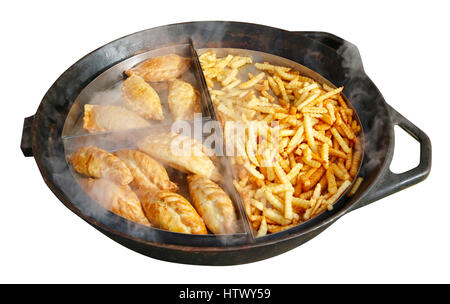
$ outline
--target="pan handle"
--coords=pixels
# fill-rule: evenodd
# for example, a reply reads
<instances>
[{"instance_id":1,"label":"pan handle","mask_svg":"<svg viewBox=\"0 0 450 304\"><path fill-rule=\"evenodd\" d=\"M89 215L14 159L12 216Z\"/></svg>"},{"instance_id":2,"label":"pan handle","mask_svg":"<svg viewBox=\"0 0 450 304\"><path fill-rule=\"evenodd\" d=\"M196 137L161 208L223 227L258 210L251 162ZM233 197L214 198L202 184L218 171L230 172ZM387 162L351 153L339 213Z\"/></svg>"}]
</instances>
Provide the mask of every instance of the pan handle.
<instances>
[{"instance_id":1,"label":"pan handle","mask_svg":"<svg viewBox=\"0 0 450 304\"><path fill-rule=\"evenodd\" d=\"M355 209L365 206L375 201L423 181L430 174L432 159L432 152L430 140L426 134L390 106L388 105L391 115L392 123L402 128L406 132L420 143L420 162L418 166L405 172L398 174L394 173L387 167L385 174L381 178L380 182L376 185L374 189L361 199L361 203L357 205Z\"/></svg>"},{"instance_id":2,"label":"pan handle","mask_svg":"<svg viewBox=\"0 0 450 304\"><path fill-rule=\"evenodd\" d=\"M27 117L24 120L23 129L20 147L25 157L29 157L33 156L32 143L32 129L34 118L34 114L33 116Z\"/></svg>"}]
</instances>

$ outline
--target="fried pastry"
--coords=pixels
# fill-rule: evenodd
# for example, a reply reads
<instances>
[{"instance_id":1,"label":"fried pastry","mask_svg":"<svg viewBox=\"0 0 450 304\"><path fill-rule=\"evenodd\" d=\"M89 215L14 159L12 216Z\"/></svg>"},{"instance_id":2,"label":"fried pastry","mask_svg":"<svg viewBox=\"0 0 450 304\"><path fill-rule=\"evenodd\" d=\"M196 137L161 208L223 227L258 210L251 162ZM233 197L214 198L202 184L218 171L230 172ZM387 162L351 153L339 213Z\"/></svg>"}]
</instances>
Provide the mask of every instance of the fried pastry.
<instances>
[{"instance_id":1,"label":"fried pastry","mask_svg":"<svg viewBox=\"0 0 450 304\"><path fill-rule=\"evenodd\" d=\"M106 179L94 179L90 178L88 179L83 179L81 183L91 197L104 207L117 214L125 218L147 226L151 226L145 215L140 201L136 194L131 189L128 185L122 186L118 185L113 182Z\"/></svg>"},{"instance_id":2,"label":"fried pastry","mask_svg":"<svg viewBox=\"0 0 450 304\"><path fill-rule=\"evenodd\" d=\"M106 151L94 146L88 146L86 147L82 147L72 154L70 161L77 172L92 177L109 179L121 185L127 185L134 179L126 164L117 157Z\"/></svg>"},{"instance_id":3,"label":"fried pastry","mask_svg":"<svg viewBox=\"0 0 450 304\"><path fill-rule=\"evenodd\" d=\"M142 199L142 203L144 211L147 217L154 226L170 231L191 234L208 234L204 223L202 219L191 204L182 196L171 192L161 191L147 196Z\"/></svg>"},{"instance_id":4,"label":"fried pastry","mask_svg":"<svg viewBox=\"0 0 450 304\"><path fill-rule=\"evenodd\" d=\"M190 175L188 178L189 189L193 205L204 221L209 230L215 234L232 234L236 232L237 228L237 220L233 204L230 198L217 184L205 177L198 175Z\"/></svg>"},{"instance_id":5,"label":"fried pastry","mask_svg":"<svg viewBox=\"0 0 450 304\"><path fill-rule=\"evenodd\" d=\"M178 187L175 183L171 182L167 173L164 167L150 156L142 152L134 150L121 150L114 153L114 155L120 158L127 166L133 176L133 180L130 184L140 198L141 197L150 192L156 192L162 190L166 190L172 192L178 191Z\"/></svg>"},{"instance_id":6,"label":"fried pastry","mask_svg":"<svg viewBox=\"0 0 450 304\"><path fill-rule=\"evenodd\" d=\"M175 120L190 120L194 118L194 113L201 113L200 97L198 92L191 84L180 79L176 79L169 82L168 102L169 108Z\"/></svg>"},{"instance_id":7,"label":"fried pastry","mask_svg":"<svg viewBox=\"0 0 450 304\"><path fill-rule=\"evenodd\" d=\"M109 105L94 105L86 104L84 107L83 128L87 130L90 133L122 130L150 126L149 122L137 114L124 108L124 107Z\"/></svg>"},{"instance_id":8,"label":"fried pastry","mask_svg":"<svg viewBox=\"0 0 450 304\"><path fill-rule=\"evenodd\" d=\"M181 57L175 54L171 54L162 56L149 59L141 63L129 70L125 71L126 76L130 76L134 74L141 76L145 81L152 82L158 82L172 80L178 78L182 74L189 69L190 65L190 58Z\"/></svg>"},{"instance_id":9,"label":"fried pastry","mask_svg":"<svg viewBox=\"0 0 450 304\"><path fill-rule=\"evenodd\" d=\"M161 104L160 99L157 92L141 77L133 74L124 81L122 88L122 94L125 100L124 104L126 108L138 114L146 119L161 120L164 118Z\"/></svg>"},{"instance_id":10,"label":"fried pastry","mask_svg":"<svg viewBox=\"0 0 450 304\"><path fill-rule=\"evenodd\" d=\"M221 177L217 169L211 159L205 154L203 145L191 138L180 134L169 132L149 136L137 142L138 149L163 162L183 172L202 175L215 181L219 181Z\"/></svg>"}]
</instances>

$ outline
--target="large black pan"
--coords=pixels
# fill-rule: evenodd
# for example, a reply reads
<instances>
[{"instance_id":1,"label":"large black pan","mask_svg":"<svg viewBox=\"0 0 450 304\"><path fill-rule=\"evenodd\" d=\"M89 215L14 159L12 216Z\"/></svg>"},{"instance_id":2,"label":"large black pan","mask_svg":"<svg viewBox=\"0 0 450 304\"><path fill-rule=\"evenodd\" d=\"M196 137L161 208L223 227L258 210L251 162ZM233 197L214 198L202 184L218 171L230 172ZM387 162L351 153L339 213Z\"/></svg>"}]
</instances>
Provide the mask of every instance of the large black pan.
<instances>
[{"instance_id":1,"label":"large black pan","mask_svg":"<svg viewBox=\"0 0 450 304\"><path fill-rule=\"evenodd\" d=\"M21 147L25 156L34 156L45 182L55 194L68 208L104 234L125 246L148 256L173 262L210 265L225 265L247 263L264 259L283 253L309 240L320 233L344 214L426 179L431 169L431 145L428 136L387 104L374 84L365 73L357 48L344 40L328 33L314 32L291 32L261 25L232 22L193 22L158 27L133 34L114 41L94 51L80 60L71 67L53 84L44 97L35 115L25 119ZM276 55L299 63L317 72L337 86L345 86L344 93L355 109L362 123L365 141L365 155L359 173L365 178L355 196L341 198L332 211L325 212L308 221L288 230L256 239L250 238L244 234L233 237L225 237L210 235L201 237L175 233L145 227L105 211L91 200L78 185L67 165L62 137L62 132L66 118L77 96L91 81L104 71L116 64L139 53L169 45L188 43L190 37L197 48L233 48L248 49ZM399 126L420 142L420 165L402 174L394 174L389 169L394 149L394 125Z\"/></svg>"}]
</instances>

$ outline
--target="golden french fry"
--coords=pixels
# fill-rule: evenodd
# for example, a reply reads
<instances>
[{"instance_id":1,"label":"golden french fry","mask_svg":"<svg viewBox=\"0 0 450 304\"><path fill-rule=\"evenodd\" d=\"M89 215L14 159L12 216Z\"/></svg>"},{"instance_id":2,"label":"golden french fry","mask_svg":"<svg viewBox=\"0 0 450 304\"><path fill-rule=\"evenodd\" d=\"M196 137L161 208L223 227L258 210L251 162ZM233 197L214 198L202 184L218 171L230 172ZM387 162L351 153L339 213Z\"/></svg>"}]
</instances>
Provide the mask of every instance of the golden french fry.
<instances>
[{"instance_id":1,"label":"golden french fry","mask_svg":"<svg viewBox=\"0 0 450 304\"><path fill-rule=\"evenodd\" d=\"M343 168L340 166L336 165L336 163L332 163L331 166L334 172L335 176L342 180L348 180L350 176L349 175L345 169L345 167Z\"/></svg>"},{"instance_id":2,"label":"golden french fry","mask_svg":"<svg viewBox=\"0 0 450 304\"><path fill-rule=\"evenodd\" d=\"M358 171L359 165L361 160L362 154L361 148L359 140L356 141L355 150L353 154L351 167L349 171L349 174L354 178L355 178Z\"/></svg>"},{"instance_id":3,"label":"golden french fry","mask_svg":"<svg viewBox=\"0 0 450 304\"><path fill-rule=\"evenodd\" d=\"M293 197L292 201L292 205L295 210L300 209L307 210L305 209L309 208L309 204L310 204L309 200L296 197Z\"/></svg>"},{"instance_id":4,"label":"golden french fry","mask_svg":"<svg viewBox=\"0 0 450 304\"><path fill-rule=\"evenodd\" d=\"M278 85L275 81L271 76L269 76L267 77L269 85L271 89L276 96L278 96L282 93L281 92L279 88Z\"/></svg>"},{"instance_id":5,"label":"golden french fry","mask_svg":"<svg viewBox=\"0 0 450 304\"><path fill-rule=\"evenodd\" d=\"M300 111L303 107L305 107L310 104L314 101L319 97L320 93L316 93L309 95L306 93L307 98L303 101L300 104L300 100L297 101L293 104L298 107L296 108Z\"/></svg>"},{"instance_id":6,"label":"golden french fry","mask_svg":"<svg viewBox=\"0 0 450 304\"><path fill-rule=\"evenodd\" d=\"M222 88L222 90L227 91L229 91L241 83L241 80L240 79L236 79L226 86Z\"/></svg>"},{"instance_id":7,"label":"golden french fry","mask_svg":"<svg viewBox=\"0 0 450 304\"><path fill-rule=\"evenodd\" d=\"M326 176L328 185L328 192L332 194L335 194L337 191L337 186L335 178L334 173L333 167L329 167L326 172Z\"/></svg>"},{"instance_id":8,"label":"golden french fry","mask_svg":"<svg viewBox=\"0 0 450 304\"><path fill-rule=\"evenodd\" d=\"M286 176L287 180L292 181L297 176L300 171L300 169L304 166L300 163L296 163L291 169L289 172Z\"/></svg>"},{"instance_id":9,"label":"golden french fry","mask_svg":"<svg viewBox=\"0 0 450 304\"><path fill-rule=\"evenodd\" d=\"M342 149L345 153L349 153L350 152L350 148L348 146L342 138L338 131L337 131L335 127L332 127L331 130L331 132L341 147Z\"/></svg>"},{"instance_id":10,"label":"golden french fry","mask_svg":"<svg viewBox=\"0 0 450 304\"><path fill-rule=\"evenodd\" d=\"M283 67L276 66L274 69L275 73L282 79L288 80L291 81L297 78L298 78L298 76L294 74L291 74L286 71L286 69L283 69Z\"/></svg>"},{"instance_id":11,"label":"golden french fry","mask_svg":"<svg viewBox=\"0 0 450 304\"><path fill-rule=\"evenodd\" d=\"M272 205L272 207L284 213L284 202L267 189L264 189L263 191L265 199Z\"/></svg>"},{"instance_id":12,"label":"golden french fry","mask_svg":"<svg viewBox=\"0 0 450 304\"><path fill-rule=\"evenodd\" d=\"M321 86L317 83L313 83L303 88L298 89L297 91L299 94L303 94L304 92L308 92L316 88L320 87Z\"/></svg>"},{"instance_id":13,"label":"golden french fry","mask_svg":"<svg viewBox=\"0 0 450 304\"><path fill-rule=\"evenodd\" d=\"M334 148L331 148L330 146L329 150L329 154L332 156L336 156L343 159L347 159L348 158L347 154L346 154L343 152Z\"/></svg>"},{"instance_id":14,"label":"golden french fry","mask_svg":"<svg viewBox=\"0 0 450 304\"><path fill-rule=\"evenodd\" d=\"M260 70L266 70L273 73L275 72L275 68L276 68L285 72L287 72L291 70L291 68L287 67L275 66L270 64L266 62L262 63L255 63L255 67Z\"/></svg>"},{"instance_id":15,"label":"golden french fry","mask_svg":"<svg viewBox=\"0 0 450 304\"><path fill-rule=\"evenodd\" d=\"M249 80L245 82L240 84L239 87L241 89L246 89L250 88L256 84L261 80L264 78L265 74L263 71L256 76Z\"/></svg>"},{"instance_id":16,"label":"golden french fry","mask_svg":"<svg viewBox=\"0 0 450 304\"><path fill-rule=\"evenodd\" d=\"M346 179L350 180L351 178L351 177L347 169L346 169L344 160L340 159L339 160L337 164L338 166L344 174L345 175L345 179Z\"/></svg>"},{"instance_id":17,"label":"golden french fry","mask_svg":"<svg viewBox=\"0 0 450 304\"><path fill-rule=\"evenodd\" d=\"M292 219L293 217L292 204L293 194L294 190L290 190L285 192L284 211L284 217L287 219Z\"/></svg>"},{"instance_id":18,"label":"golden french fry","mask_svg":"<svg viewBox=\"0 0 450 304\"><path fill-rule=\"evenodd\" d=\"M272 183L267 185L266 184L266 189L273 193L283 193L287 191L293 190L293 189L292 185L288 184L284 184Z\"/></svg>"},{"instance_id":19,"label":"golden french fry","mask_svg":"<svg viewBox=\"0 0 450 304\"><path fill-rule=\"evenodd\" d=\"M279 134L281 136L279 137L293 136L296 132L295 130L289 129L284 129L286 130L281 130ZM285 115L287 114L282 114Z\"/></svg>"},{"instance_id":20,"label":"golden french fry","mask_svg":"<svg viewBox=\"0 0 450 304\"><path fill-rule=\"evenodd\" d=\"M293 168L297 165L297 161L296 161L294 153L290 153L289 155L288 153L288 158L290 163L290 167Z\"/></svg>"},{"instance_id":21,"label":"golden french fry","mask_svg":"<svg viewBox=\"0 0 450 304\"><path fill-rule=\"evenodd\" d=\"M261 223L257 233L256 237L260 237L266 235L267 233L267 222L265 216L262 216Z\"/></svg>"},{"instance_id":22,"label":"golden french fry","mask_svg":"<svg viewBox=\"0 0 450 304\"><path fill-rule=\"evenodd\" d=\"M316 144L314 138L314 130L312 129L312 125L311 116L312 115L308 114L304 116L303 125L306 139L308 143L308 144L315 153L317 149Z\"/></svg>"},{"instance_id":23,"label":"golden french fry","mask_svg":"<svg viewBox=\"0 0 450 304\"><path fill-rule=\"evenodd\" d=\"M335 89L329 86L325 83L322 84L322 85L325 90L329 92L334 90Z\"/></svg>"},{"instance_id":24,"label":"golden french fry","mask_svg":"<svg viewBox=\"0 0 450 304\"><path fill-rule=\"evenodd\" d=\"M264 84L256 84L255 83L254 88L259 91L264 91L269 89L268 80L264 80L263 83Z\"/></svg>"},{"instance_id":25,"label":"golden french fry","mask_svg":"<svg viewBox=\"0 0 450 304\"><path fill-rule=\"evenodd\" d=\"M289 99L287 95L283 81L278 76L274 76L273 78L278 87L279 90L282 97L281 101L280 99L278 100L280 104L287 104L289 103Z\"/></svg>"},{"instance_id":26,"label":"golden french fry","mask_svg":"<svg viewBox=\"0 0 450 304\"><path fill-rule=\"evenodd\" d=\"M322 191L325 191L325 189L328 189L328 181L325 173L324 175L323 173L321 180L320 178L319 182L321 185ZM328 194L324 194L325 197ZM326 173L326 171L324 172Z\"/></svg>"},{"instance_id":27,"label":"golden french fry","mask_svg":"<svg viewBox=\"0 0 450 304\"><path fill-rule=\"evenodd\" d=\"M221 82L222 86L226 86L230 84L236 77L238 73L238 69L232 69L228 74Z\"/></svg>"},{"instance_id":28,"label":"golden french fry","mask_svg":"<svg viewBox=\"0 0 450 304\"><path fill-rule=\"evenodd\" d=\"M266 218L271 220L275 222L280 225L287 225L291 223L291 220L285 218L281 213L274 209L270 208L265 208L263 212L263 214Z\"/></svg>"},{"instance_id":29,"label":"golden french fry","mask_svg":"<svg viewBox=\"0 0 450 304\"><path fill-rule=\"evenodd\" d=\"M303 82L298 81L298 76L297 76L289 82L286 86L286 89L299 89L303 87ZM294 94L296 92L298 92L298 90L294 90Z\"/></svg>"},{"instance_id":30,"label":"golden french fry","mask_svg":"<svg viewBox=\"0 0 450 304\"><path fill-rule=\"evenodd\" d=\"M325 143L321 145L320 152L320 156L324 163L324 166L328 167L329 161L329 144Z\"/></svg>"},{"instance_id":31,"label":"golden french fry","mask_svg":"<svg viewBox=\"0 0 450 304\"><path fill-rule=\"evenodd\" d=\"M317 185L318 183L321 179L324 174L325 174L326 170L324 167L320 167L319 169L315 170L313 174L311 175L309 179L309 183L305 184L304 187L304 191L308 191Z\"/></svg>"},{"instance_id":32,"label":"golden french fry","mask_svg":"<svg viewBox=\"0 0 450 304\"><path fill-rule=\"evenodd\" d=\"M343 88L343 86L332 91L326 93L322 95L315 100L315 103L323 101L329 98L342 92Z\"/></svg>"},{"instance_id":33,"label":"golden french fry","mask_svg":"<svg viewBox=\"0 0 450 304\"><path fill-rule=\"evenodd\" d=\"M362 177L358 177L355 182L353 186L350 191L349 190L348 196L352 196L356 193L360 186L363 180L363 178Z\"/></svg>"},{"instance_id":34,"label":"golden french fry","mask_svg":"<svg viewBox=\"0 0 450 304\"><path fill-rule=\"evenodd\" d=\"M234 69L236 69L246 64L252 63L252 59L249 57L243 57L237 56L233 58L229 64L230 67Z\"/></svg>"},{"instance_id":35,"label":"golden french fry","mask_svg":"<svg viewBox=\"0 0 450 304\"><path fill-rule=\"evenodd\" d=\"M268 102L274 102L275 100L276 99L265 90L263 90L260 92L261 94L262 95L270 101Z\"/></svg>"},{"instance_id":36,"label":"golden french fry","mask_svg":"<svg viewBox=\"0 0 450 304\"><path fill-rule=\"evenodd\" d=\"M331 123L334 123L336 120L335 112L334 107L331 103L328 103L324 106L327 108L329 115L331 119Z\"/></svg>"},{"instance_id":37,"label":"golden french fry","mask_svg":"<svg viewBox=\"0 0 450 304\"><path fill-rule=\"evenodd\" d=\"M356 137L351 128L346 124L344 123L339 126L343 132L346 137L351 140L354 140Z\"/></svg>"},{"instance_id":38,"label":"golden french fry","mask_svg":"<svg viewBox=\"0 0 450 304\"><path fill-rule=\"evenodd\" d=\"M254 166L247 162L243 164L245 165L244 166L248 171L248 172L256 178L259 179L264 179L264 175L259 172Z\"/></svg>"},{"instance_id":39,"label":"golden french fry","mask_svg":"<svg viewBox=\"0 0 450 304\"><path fill-rule=\"evenodd\" d=\"M290 182L285 172L281 166L280 166L279 162L278 162L274 164L274 170L276 175L283 184L290 184Z\"/></svg>"},{"instance_id":40,"label":"golden french fry","mask_svg":"<svg viewBox=\"0 0 450 304\"><path fill-rule=\"evenodd\" d=\"M348 180L346 180L340 185L336 193L327 200L327 204L329 205L333 205L342 194L343 193L344 193L351 184L352 183Z\"/></svg>"},{"instance_id":41,"label":"golden french fry","mask_svg":"<svg viewBox=\"0 0 450 304\"><path fill-rule=\"evenodd\" d=\"M313 137L317 139L323 143L324 143L330 146L332 145L332 143L331 139L327 137L321 133L317 131L313 130Z\"/></svg>"},{"instance_id":42,"label":"golden french fry","mask_svg":"<svg viewBox=\"0 0 450 304\"><path fill-rule=\"evenodd\" d=\"M305 199L309 199L311 198L313 194L313 190L309 190L309 191L303 193L299 195L299 198Z\"/></svg>"},{"instance_id":43,"label":"golden french fry","mask_svg":"<svg viewBox=\"0 0 450 304\"><path fill-rule=\"evenodd\" d=\"M230 62L233 58L233 56L232 55L228 55L228 56L220 60L219 59L215 66L215 67L221 70L225 68Z\"/></svg>"},{"instance_id":44,"label":"golden french fry","mask_svg":"<svg viewBox=\"0 0 450 304\"><path fill-rule=\"evenodd\" d=\"M317 212L321 209L321 205L322 207L325 200L323 197L320 197L317 201L313 208L312 207L311 216L315 216L317 214L321 212Z\"/></svg>"},{"instance_id":45,"label":"golden french fry","mask_svg":"<svg viewBox=\"0 0 450 304\"><path fill-rule=\"evenodd\" d=\"M306 220L310 219L311 215L311 213L312 209L310 208L308 208L303 215L303 219Z\"/></svg>"}]
</instances>

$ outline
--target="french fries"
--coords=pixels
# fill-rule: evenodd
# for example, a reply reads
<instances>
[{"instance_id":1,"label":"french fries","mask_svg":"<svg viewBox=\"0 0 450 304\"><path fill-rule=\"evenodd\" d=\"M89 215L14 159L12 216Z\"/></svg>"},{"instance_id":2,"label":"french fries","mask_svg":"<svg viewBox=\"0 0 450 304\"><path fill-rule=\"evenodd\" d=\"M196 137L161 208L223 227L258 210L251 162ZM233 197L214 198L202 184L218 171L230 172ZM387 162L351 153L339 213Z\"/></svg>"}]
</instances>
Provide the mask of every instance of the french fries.
<instances>
[{"instance_id":1,"label":"french fries","mask_svg":"<svg viewBox=\"0 0 450 304\"><path fill-rule=\"evenodd\" d=\"M285 230L301 223L328 209L332 209L333 205L352 184L352 180L357 179L350 193L354 194L364 179L356 176L362 158L362 149L358 137L361 127L353 116L353 110L348 107L342 96L343 87L335 88L329 85L320 83L288 67L274 65L267 62L254 62L251 57L230 55L219 59L211 50L200 56L200 62L217 111L223 115L222 125L228 127L228 123L242 123L247 130L235 144L236 150L242 152L233 163L236 174L235 186L243 198L246 212L257 237ZM264 127L255 132L249 129L254 122L262 123ZM248 74L246 66L252 64L257 69ZM226 136L226 145L235 138Z\"/></svg>"}]
</instances>

